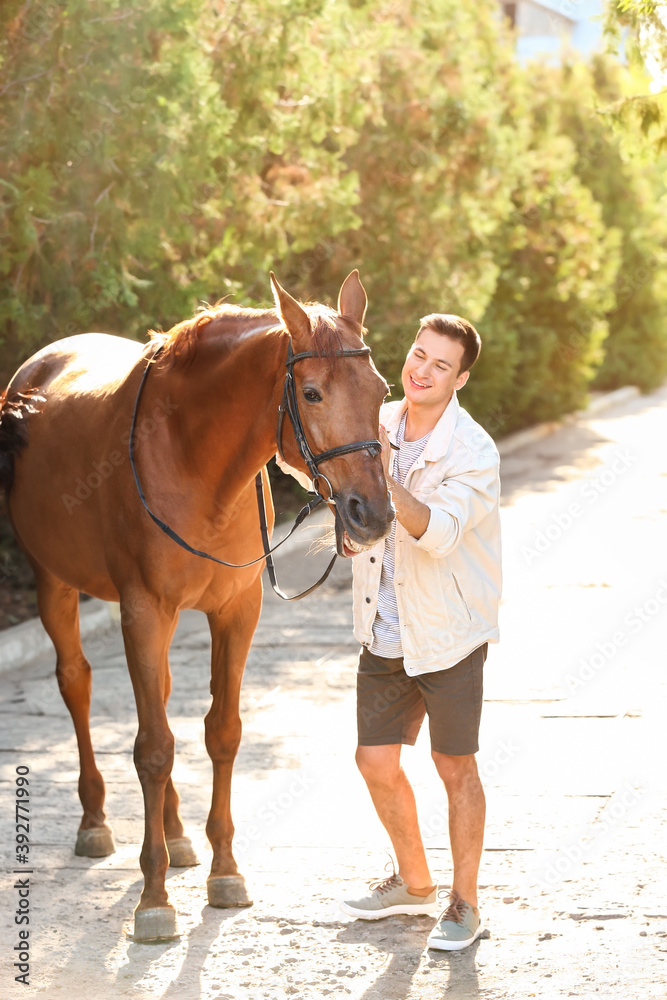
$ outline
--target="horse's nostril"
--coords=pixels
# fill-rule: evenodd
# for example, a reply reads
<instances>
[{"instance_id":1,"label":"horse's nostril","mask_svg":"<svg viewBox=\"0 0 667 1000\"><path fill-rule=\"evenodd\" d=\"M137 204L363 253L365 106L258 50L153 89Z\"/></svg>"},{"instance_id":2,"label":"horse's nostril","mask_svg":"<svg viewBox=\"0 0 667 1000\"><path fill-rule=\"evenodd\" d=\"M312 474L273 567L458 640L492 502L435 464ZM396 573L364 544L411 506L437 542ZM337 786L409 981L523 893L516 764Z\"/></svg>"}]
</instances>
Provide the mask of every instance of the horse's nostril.
<instances>
[{"instance_id":1,"label":"horse's nostril","mask_svg":"<svg viewBox=\"0 0 667 1000\"><path fill-rule=\"evenodd\" d=\"M370 542L377 533L384 536L394 517L393 505L388 504L385 511L384 505L379 509L362 497L353 494L347 498L341 510L350 527L356 530L360 538L368 538Z\"/></svg>"},{"instance_id":2,"label":"horse's nostril","mask_svg":"<svg viewBox=\"0 0 667 1000\"><path fill-rule=\"evenodd\" d=\"M366 527L367 521L364 512L363 502L357 497L353 496L348 499L348 517L354 524L360 527Z\"/></svg>"}]
</instances>

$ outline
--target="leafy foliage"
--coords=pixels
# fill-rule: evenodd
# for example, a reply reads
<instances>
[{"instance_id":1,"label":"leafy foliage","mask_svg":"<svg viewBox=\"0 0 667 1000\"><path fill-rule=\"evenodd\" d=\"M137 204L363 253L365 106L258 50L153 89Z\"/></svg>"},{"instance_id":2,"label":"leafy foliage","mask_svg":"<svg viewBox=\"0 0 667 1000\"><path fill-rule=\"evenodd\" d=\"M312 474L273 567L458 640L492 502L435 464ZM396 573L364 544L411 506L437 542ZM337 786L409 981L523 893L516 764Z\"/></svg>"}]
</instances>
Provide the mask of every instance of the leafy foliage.
<instances>
[{"instance_id":1,"label":"leafy foliage","mask_svg":"<svg viewBox=\"0 0 667 1000\"><path fill-rule=\"evenodd\" d=\"M435 310L461 313L478 325L485 345L463 401L494 435L582 406L589 386L609 387L632 380L647 390L667 375L661 180L640 136L660 132L655 102L643 93L631 72L604 62L561 69L518 65L494 0L335 0L144 0L137 6L114 0L5 0L0 10L0 337L0 365L7 375L38 347L60 337L96 328L142 339L148 327L167 326L192 313L198 302L228 296L247 304L267 303L270 267L300 297L326 300L351 268L358 265L369 293L369 336L379 368L395 383L420 316Z\"/></svg>"},{"instance_id":2,"label":"leafy foliage","mask_svg":"<svg viewBox=\"0 0 667 1000\"><path fill-rule=\"evenodd\" d=\"M591 75L582 66L566 68L560 85L562 129L572 138L577 150L577 174L601 206L605 225L620 234L620 264L613 288L613 301L606 318L609 330L602 363L594 382L596 388L610 389L633 383L647 392L661 384L667 371L667 230L662 173L652 161L645 162L633 156L629 135L621 136L606 123L605 118L591 110L596 104L606 106L623 97L623 79L618 66L600 57L595 61Z\"/></svg>"},{"instance_id":3,"label":"leafy foliage","mask_svg":"<svg viewBox=\"0 0 667 1000\"><path fill-rule=\"evenodd\" d=\"M308 246L319 229L334 233L354 223L355 179L342 160L347 145L356 136L346 114L357 85L343 73L344 51L320 23L318 32L311 26L326 5L310 0L229 6L201 0L146 0L140 7L122 8L118 0L10 0L3 6L1 195L3 213L0 270L9 291L0 306L5 363L16 362L42 343L92 327L140 337L148 326L172 323L191 312L198 300L242 291L245 298L266 297L268 268L288 253Z\"/></svg>"}]
</instances>

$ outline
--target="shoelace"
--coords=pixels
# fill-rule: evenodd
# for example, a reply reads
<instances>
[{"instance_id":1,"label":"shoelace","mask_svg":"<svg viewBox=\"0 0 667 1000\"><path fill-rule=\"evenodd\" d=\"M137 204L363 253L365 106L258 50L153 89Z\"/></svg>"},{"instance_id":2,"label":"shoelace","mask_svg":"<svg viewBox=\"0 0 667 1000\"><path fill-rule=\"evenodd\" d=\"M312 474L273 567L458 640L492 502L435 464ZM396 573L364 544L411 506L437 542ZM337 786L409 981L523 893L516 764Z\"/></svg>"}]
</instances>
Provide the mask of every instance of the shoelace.
<instances>
[{"instance_id":1,"label":"shoelace","mask_svg":"<svg viewBox=\"0 0 667 1000\"><path fill-rule=\"evenodd\" d=\"M467 904L458 894L452 891L449 895L450 902L448 907L442 915L441 920L448 921L452 921L462 925Z\"/></svg>"},{"instance_id":2,"label":"shoelace","mask_svg":"<svg viewBox=\"0 0 667 1000\"><path fill-rule=\"evenodd\" d=\"M401 877L395 872L389 876L370 883L369 882L369 887L372 891L377 890L381 894L401 885L402 881Z\"/></svg>"},{"instance_id":3,"label":"shoelace","mask_svg":"<svg viewBox=\"0 0 667 1000\"><path fill-rule=\"evenodd\" d=\"M402 885L403 881L401 877L396 871L394 859L388 852L389 860L384 867L386 872L391 866L391 875L383 877L368 884L371 891L377 890L382 894L396 887Z\"/></svg>"}]
</instances>

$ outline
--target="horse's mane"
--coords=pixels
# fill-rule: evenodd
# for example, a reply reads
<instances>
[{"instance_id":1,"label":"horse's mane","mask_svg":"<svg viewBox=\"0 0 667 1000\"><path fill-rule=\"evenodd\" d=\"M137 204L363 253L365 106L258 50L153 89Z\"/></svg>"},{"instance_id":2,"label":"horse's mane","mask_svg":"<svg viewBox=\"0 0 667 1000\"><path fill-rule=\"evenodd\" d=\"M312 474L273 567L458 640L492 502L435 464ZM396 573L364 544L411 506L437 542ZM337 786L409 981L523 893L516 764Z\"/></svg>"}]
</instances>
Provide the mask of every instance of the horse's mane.
<instances>
[{"instance_id":1,"label":"horse's mane","mask_svg":"<svg viewBox=\"0 0 667 1000\"><path fill-rule=\"evenodd\" d=\"M264 310L237 306L227 303L217 303L213 306L206 304L200 307L193 318L180 322L167 331L149 330L150 341L162 348L161 361L169 368L185 368L193 362L205 330L212 323L224 324L226 328L223 332L229 335L229 345L233 348L235 336L257 325L257 321L263 319L267 321L265 333L283 328L279 315L273 310ZM302 304L310 320L312 340L312 349L318 356L325 357L335 364L336 352L344 347L336 320L337 314L333 309L318 303Z\"/></svg>"}]
</instances>

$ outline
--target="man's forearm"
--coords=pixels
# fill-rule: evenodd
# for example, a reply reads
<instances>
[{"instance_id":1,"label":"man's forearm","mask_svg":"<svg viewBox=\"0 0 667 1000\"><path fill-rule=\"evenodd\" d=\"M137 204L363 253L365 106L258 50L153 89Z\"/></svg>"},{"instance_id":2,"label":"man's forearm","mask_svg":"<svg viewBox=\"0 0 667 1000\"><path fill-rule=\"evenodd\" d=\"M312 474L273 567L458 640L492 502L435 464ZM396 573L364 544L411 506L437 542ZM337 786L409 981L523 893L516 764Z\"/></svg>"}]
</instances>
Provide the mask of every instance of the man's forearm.
<instances>
[{"instance_id":1,"label":"man's forearm","mask_svg":"<svg viewBox=\"0 0 667 1000\"><path fill-rule=\"evenodd\" d=\"M392 477L388 476L387 481L390 488L396 512L397 519L410 535L417 539L423 535L429 523L430 515L429 507L416 499L397 482Z\"/></svg>"}]
</instances>

